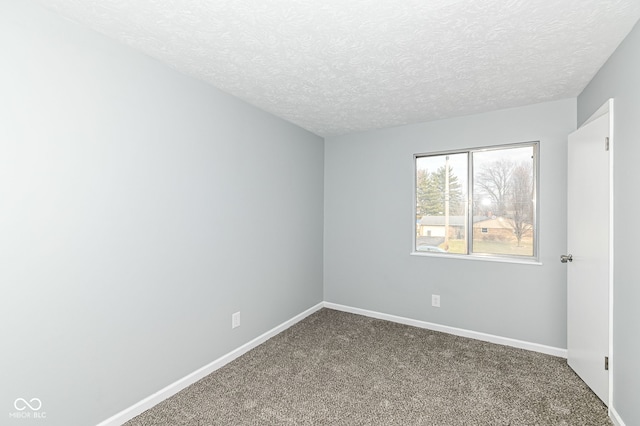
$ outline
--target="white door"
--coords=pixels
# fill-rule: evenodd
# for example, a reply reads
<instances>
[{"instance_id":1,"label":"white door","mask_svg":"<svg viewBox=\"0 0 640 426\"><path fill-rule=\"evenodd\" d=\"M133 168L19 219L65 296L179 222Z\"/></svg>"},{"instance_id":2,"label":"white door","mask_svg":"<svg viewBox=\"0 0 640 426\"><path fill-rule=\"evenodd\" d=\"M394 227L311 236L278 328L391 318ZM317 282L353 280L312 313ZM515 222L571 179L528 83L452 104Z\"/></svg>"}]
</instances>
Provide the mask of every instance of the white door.
<instances>
[{"instance_id":1,"label":"white door","mask_svg":"<svg viewBox=\"0 0 640 426\"><path fill-rule=\"evenodd\" d=\"M605 368L605 356L609 357L609 255L610 215L609 155L607 139L609 135L609 112L569 134L568 155L568 252L572 256L567 263L568 311L568 364L585 382L604 403L608 405L609 395L609 373Z\"/></svg>"}]
</instances>

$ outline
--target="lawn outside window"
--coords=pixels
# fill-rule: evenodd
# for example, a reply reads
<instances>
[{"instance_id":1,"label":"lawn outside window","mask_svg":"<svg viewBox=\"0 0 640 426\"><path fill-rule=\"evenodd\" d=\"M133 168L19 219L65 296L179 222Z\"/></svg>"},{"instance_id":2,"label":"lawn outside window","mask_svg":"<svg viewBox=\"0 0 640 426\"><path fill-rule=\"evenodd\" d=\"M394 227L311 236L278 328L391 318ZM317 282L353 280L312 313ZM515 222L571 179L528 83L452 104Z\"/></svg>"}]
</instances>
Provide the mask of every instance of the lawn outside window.
<instances>
[{"instance_id":1,"label":"lawn outside window","mask_svg":"<svg viewBox=\"0 0 640 426\"><path fill-rule=\"evenodd\" d=\"M475 258L510 259L536 262L538 257L537 222L538 157L539 142L522 143L444 152L414 155L415 173L414 209L415 213L414 253L421 254L471 256Z\"/></svg>"}]
</instances>

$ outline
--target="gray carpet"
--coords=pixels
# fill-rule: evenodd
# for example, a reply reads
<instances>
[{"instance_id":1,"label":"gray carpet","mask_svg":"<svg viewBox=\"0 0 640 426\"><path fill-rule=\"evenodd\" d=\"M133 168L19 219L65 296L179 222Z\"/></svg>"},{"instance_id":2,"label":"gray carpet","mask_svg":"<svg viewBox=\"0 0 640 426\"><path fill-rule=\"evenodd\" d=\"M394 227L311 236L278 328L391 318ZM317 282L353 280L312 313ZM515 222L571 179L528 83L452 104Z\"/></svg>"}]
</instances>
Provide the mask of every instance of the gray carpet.
<instances>
[{"instance_id":1,"label":"gray carpet","mask_svg":"<svg viewBox=\"0 0 640 426\"><path fill-rule=\"evenodd\" d=\"M395 425L610 425L606 408L567 365L565 359L327 309L322 309L239 358L130 421L126 425Z\"/></svg>"}]
</instances>

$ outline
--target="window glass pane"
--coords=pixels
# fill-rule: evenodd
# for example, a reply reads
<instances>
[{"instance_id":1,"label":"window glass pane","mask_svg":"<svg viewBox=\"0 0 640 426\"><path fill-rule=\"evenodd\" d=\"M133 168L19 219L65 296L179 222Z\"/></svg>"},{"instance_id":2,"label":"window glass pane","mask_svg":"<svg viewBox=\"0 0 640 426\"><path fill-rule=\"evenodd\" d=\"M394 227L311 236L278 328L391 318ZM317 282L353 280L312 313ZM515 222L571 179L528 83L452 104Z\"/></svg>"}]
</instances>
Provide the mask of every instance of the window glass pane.
<instances>
[{"instance_id":1,"label":"window glass pane","mask_svg":"<svg viewBox=\"0 0 640 426\"><path fill-rule=\"evenodd\" d=\"M534 196L535 184L534 147L530 145L518 147L474 152L472 154L473 170L473 207L473 223L472 252L483 254L499 254L521 256L534 256Z\"/></svg>"},{"instance_id":2,"label":"window glass pane","mask_svg":"<svg viewBox=\"0 0 640 426\"><path fill-rule=\"evenodd\" d=\"M458 154L424 156L416 158L416 251L421 252L467 254L467 216L468 170L468 153L457 153Z\"/></svg>"}]
</instances>

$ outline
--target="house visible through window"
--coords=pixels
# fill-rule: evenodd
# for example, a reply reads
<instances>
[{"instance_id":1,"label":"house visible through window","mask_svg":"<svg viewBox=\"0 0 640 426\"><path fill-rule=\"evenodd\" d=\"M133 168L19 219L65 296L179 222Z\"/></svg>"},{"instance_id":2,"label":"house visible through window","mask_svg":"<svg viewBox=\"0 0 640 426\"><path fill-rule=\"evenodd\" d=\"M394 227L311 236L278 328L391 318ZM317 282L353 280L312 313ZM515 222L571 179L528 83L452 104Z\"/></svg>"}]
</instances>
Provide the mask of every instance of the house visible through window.
<instances>
[{"instance_id":1,"label":"house visible through window","mask_svg":"<svg viewBox=\"0 0 640 426\"><path fill-rule=\"evenodd\" d=\"M415 251L419 252L508 257L537 258L536 223L537 175L538 142L517 144L434 154L415 155L415 210L416 214Z\"/></svg>"}]
</instances>

